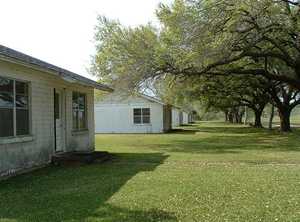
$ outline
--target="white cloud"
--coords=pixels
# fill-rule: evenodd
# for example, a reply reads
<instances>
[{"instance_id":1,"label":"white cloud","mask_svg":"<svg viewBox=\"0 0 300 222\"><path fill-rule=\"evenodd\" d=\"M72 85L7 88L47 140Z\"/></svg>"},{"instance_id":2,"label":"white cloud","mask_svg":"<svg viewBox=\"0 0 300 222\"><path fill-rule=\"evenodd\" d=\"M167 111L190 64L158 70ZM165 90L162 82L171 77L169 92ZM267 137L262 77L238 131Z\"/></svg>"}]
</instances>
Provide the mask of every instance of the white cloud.
<instances>
[{"instance_id":1,"label":"white cloud","mask_svg":"<svg viewBox=\"0 0 300 222\"><path fill-rule=\"evenodd\" d=\"M86 68L89 64L90 55L94 52L93 37L97 14L104 15L110 18L118 19L124 24L130 26L135 26L141 24L145 24L151 21L155 21L155 10L161 0L60 0L28 0L24 1L16 0L1 0L0 17L0 25L1 29L0 40L0 44L7 46L46 61L70 70L85 76L90 77L86 72ZM162 2L171 2L171 0L162 0Z\"/></svg>"}]
</instances>

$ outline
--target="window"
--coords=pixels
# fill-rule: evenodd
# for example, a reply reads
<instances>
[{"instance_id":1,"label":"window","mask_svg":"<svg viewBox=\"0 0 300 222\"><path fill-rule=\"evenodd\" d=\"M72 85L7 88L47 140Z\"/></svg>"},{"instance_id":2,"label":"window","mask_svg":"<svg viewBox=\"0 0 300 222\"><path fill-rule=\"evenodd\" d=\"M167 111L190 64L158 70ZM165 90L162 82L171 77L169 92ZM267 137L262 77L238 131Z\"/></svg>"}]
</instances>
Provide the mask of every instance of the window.
<instances>
[{"instance_id":1,"label":"window","mask_svg":"<svg viewBox=\"0 0 300 222\"><path fill-rule=\"evenodd\" d=\"M133 114L134 124L150 124L150 108L134 108L133 110Z\"/></svg>"},{"instance_id":2,"label":"window","mask_svg":"<svg viewBox=\"0 0 300 222\"><path fill-rule=\"evenodd\" d=\"M73 130L83 130L87 129L86 119L86 113L87 109L86 104L86 95L81 93L75 92L73 92Z\"/></svg>"},{"instance_id":3,"label":"window","mask_svg":"<svg viewBox=\"0 0 300 222\"><path fill-rule=\"evenodd\" d=\"M13 80L6 78L0 77L0 137L9 137L27 135L30 133L29 114L29 87L28 83L20 82L22 81Z\"/></svg>"}]
</instances>

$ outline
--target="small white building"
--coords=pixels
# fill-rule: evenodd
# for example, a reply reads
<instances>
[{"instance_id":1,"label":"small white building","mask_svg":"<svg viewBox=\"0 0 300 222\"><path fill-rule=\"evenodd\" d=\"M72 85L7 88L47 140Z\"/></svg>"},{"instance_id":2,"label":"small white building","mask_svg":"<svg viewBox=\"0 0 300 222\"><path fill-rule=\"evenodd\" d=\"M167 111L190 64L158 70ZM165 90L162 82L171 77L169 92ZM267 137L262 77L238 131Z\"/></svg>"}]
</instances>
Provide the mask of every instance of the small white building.
<instances>
[{"instance_id":1,"label":"small white building","mask_svg":"<svg viewBox=\"0 0 300 222\"><path fill-rule=\"evenodd\" d=\"M181 109L174 106L172 108L172 126L173 128L181 126L183 123L183 112L180 110Z\"/></svg>"},{"instance_id":2,"label":"small white building","mask_svg":"<svg viewBox=\"0 0 300 222\"><path fill-rule=\"evenodd\" d=\"M95 132L98 133L161 133L170 131L172 128L172 110L170 106L155 98L144 95L126 95L115 92L107 95L100 101L95 101Z\"/></svg>"},{"instance_id":3,"label":"small white building","mask_svg":"<svg viewBox=\"0 0 300 222\"><path fill-rule=\"evenodd\" d=\"M188 113L184 111L183 113L182 111L182 124L185 125L189 124L189 114Z\"/></svg>"},{"instance_id":4,"label":"small white building","mask_svg":"<svg viewBox=\"0 0 300 222\"><path fill-rule=\"evenodd\" d=\"M66 153L75 151L90 152L95 149L94 124L94 89L108 91L112 91L110 88L71 72L14 50L0 45L0 178L13 175L21 171L36 167L50 163L52 157L58 153Z\"/></svg>"},{"instance_id":5,"label":"small white building","mask_svg":"<svg viewBox=\"0 0 300 222\"><path fill-rule=\"evenodd\" d=\"M172 126L173 128L177 127L191 123L190 119L191 121L190 113L189 113L185 111L181 111L183 110L177 107L173 106L172 109Z\"/></svg>"}]
</instances>

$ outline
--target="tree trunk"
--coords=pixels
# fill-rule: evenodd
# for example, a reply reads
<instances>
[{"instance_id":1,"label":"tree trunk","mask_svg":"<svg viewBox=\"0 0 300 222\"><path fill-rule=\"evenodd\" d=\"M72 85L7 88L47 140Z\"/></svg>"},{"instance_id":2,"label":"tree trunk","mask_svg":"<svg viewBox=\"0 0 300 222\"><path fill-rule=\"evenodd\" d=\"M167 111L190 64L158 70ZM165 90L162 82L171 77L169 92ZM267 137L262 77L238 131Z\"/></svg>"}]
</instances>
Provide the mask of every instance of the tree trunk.
<instances>
[{"instance_id":1,"label":"tree trunk","mask_svg":"<svg viewBox=\"0 0 300 222\"><path fill-rule=\"evenodd\" d=\"M237 117L237 122L238 124L242 124L243 114L243 112L239 112L238 111L237 115L236 119Z\"/></svg>"},{"instance_id":2,"label":"tree trunk","mask_svg":"<svg viewBox=\"0 0 300 222\"><path fill-rule=\"evenodd\" d=\"M233 123L240 124L242 123L242 119L244 114L244 110L240 110L240 107L234 107L231 112L232 113Z\"/></svg>"},{"instance_id":3,"label":"tree trunk","mask_svg":"<svg viewBox=\"0 0 300 222\"><path fill-rule=\"evenodd\" d=\"M233 113L230 111L228 115L228 119L230 123L234 123L234 120Z\"/></svg>"},{"instance_id":4,"label":"tree trunk","mask_svg":"<svg viewBox=\"0 0 300 222\"><path fill-rule=\"evenodd\" d=\"M228 112L229 111L226 111L224 112L225 116L225 122L228 122L229 121Z\"/></svg>"},{"instance_id":5,"label":"tree trunk","mask_svg":"<svg viewBox=\"0 0 300 222\"><path fill-rule=\"evenodd\" d=\"M274 107L275 109L274 105L272 105L271 110L269 121L269 127L270 131L272 129L274 114Z\"/></svg>"},{"instance_id":6,"label":"tree trunk","mask_svg":"<svg viewBox=\"0 0 300 222\"><path fill-rule=\"evenodd\" d=\"M237 110L235 113L235 123L239 124L240 123L239 120L239 112Z\"/></svg>"},{"instance_id":7,"label":"tree trunk","mask_svg":"<svg viewBox=\"0 0 300 222\"><path fill-rule=\"evenodd\" d=\"M255 110L254 112L255 116L255 120L254 127L257 128L263 128L261 120L261 118L263 110Z\"/></svg>"},{"instance_id":8,"label":"tree trunk","mask_svg":"<svg viewBox=\"0 0 300 222\"><path fill-rule=\"evenodd\" d=\"M245 107L245 112L244 125L248 124L247 123L248 115L248 110L246 105Z\"/></svg>"},{"instance_id":9,"label":"tree trunk","mask_svg":"<svg viewBox=\"0 0 300 222\"><path fill-rule=\"evenodd\" d=\"M280 120L280 130L283 132L291 132L290 117L291 113L290 109L287 109L282 108L278 109Z\"/></svg>"}]
</instances>

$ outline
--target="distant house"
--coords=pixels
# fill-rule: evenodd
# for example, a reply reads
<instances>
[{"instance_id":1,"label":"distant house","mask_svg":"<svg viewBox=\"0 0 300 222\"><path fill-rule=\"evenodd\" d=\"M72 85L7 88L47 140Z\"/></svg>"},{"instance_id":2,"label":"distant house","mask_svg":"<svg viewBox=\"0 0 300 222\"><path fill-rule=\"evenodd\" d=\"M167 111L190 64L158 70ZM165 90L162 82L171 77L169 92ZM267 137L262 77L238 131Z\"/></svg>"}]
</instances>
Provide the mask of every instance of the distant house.
<instances>
[{"instance_id":1,"label":"distant house","mask_svg":"<svg viewBox=\"0 0 300 222\"><path fill-rule=\"evenodd\" d=\"M172 128L172 107L155 98L144 95L128 95L115 92L107 95L103 100L95 102L95 129L96 133L161 133L170 131Z\"/></svg>"},{"instance_id":2,"label":"distant house","mask_svg":"<svg viewBox=\"0 0 300 222\"><path fill-rule=\"evenodd\" d=\"M197 118L197 112L195 111L191 111L190 113L189 111L188 118L188 123L190 124L195 122Z\"/></svg>"},{"instance_id":3,"label":"distant house","mask_svg":"<svg viewBox=\"0 0 300 222\"><path fill-rule=\"evenodd\" d=\"M95 146L94 135L94 89L106 91L113 91L108 87L93 81L66 70L11 49L0 45L0 177L10 175L26 169L46 164L50 162L53 154L74 151L93 151Z\"/></svg>"},{"instance_id":4,"label":"distant house","mask_svg":"<svg viewBox=\"0 0 300 222\"><path fill-rule=\"evenodd\" d=\"M185 111L181 111L183 110L177 107L173 106L172 109L172 127L174 128L182 125L186 125L193 122L193 117L192 113Z\"/></svg>"},{"instance_id":5,"label":"distant house","mask_svg":"<svg viewBox=\"0 0 300 222\"><path fill-rule=\"evenodd\" d=\"M182 113L182 124L184 125L189 124L189 113L184 111Z\"/></svg>"},{"instance_id":6,"label":"distant house","mask_svg":"<svg viewBox=\"0 0 300 222\"><path fill-rule=\"evenodd\" d=\"M181 126L183 122L183 118L182 111L181 112L180 108L178 108L174 106L172 108L172 126L173 128Z\"/></svg>"}]
</instances>

